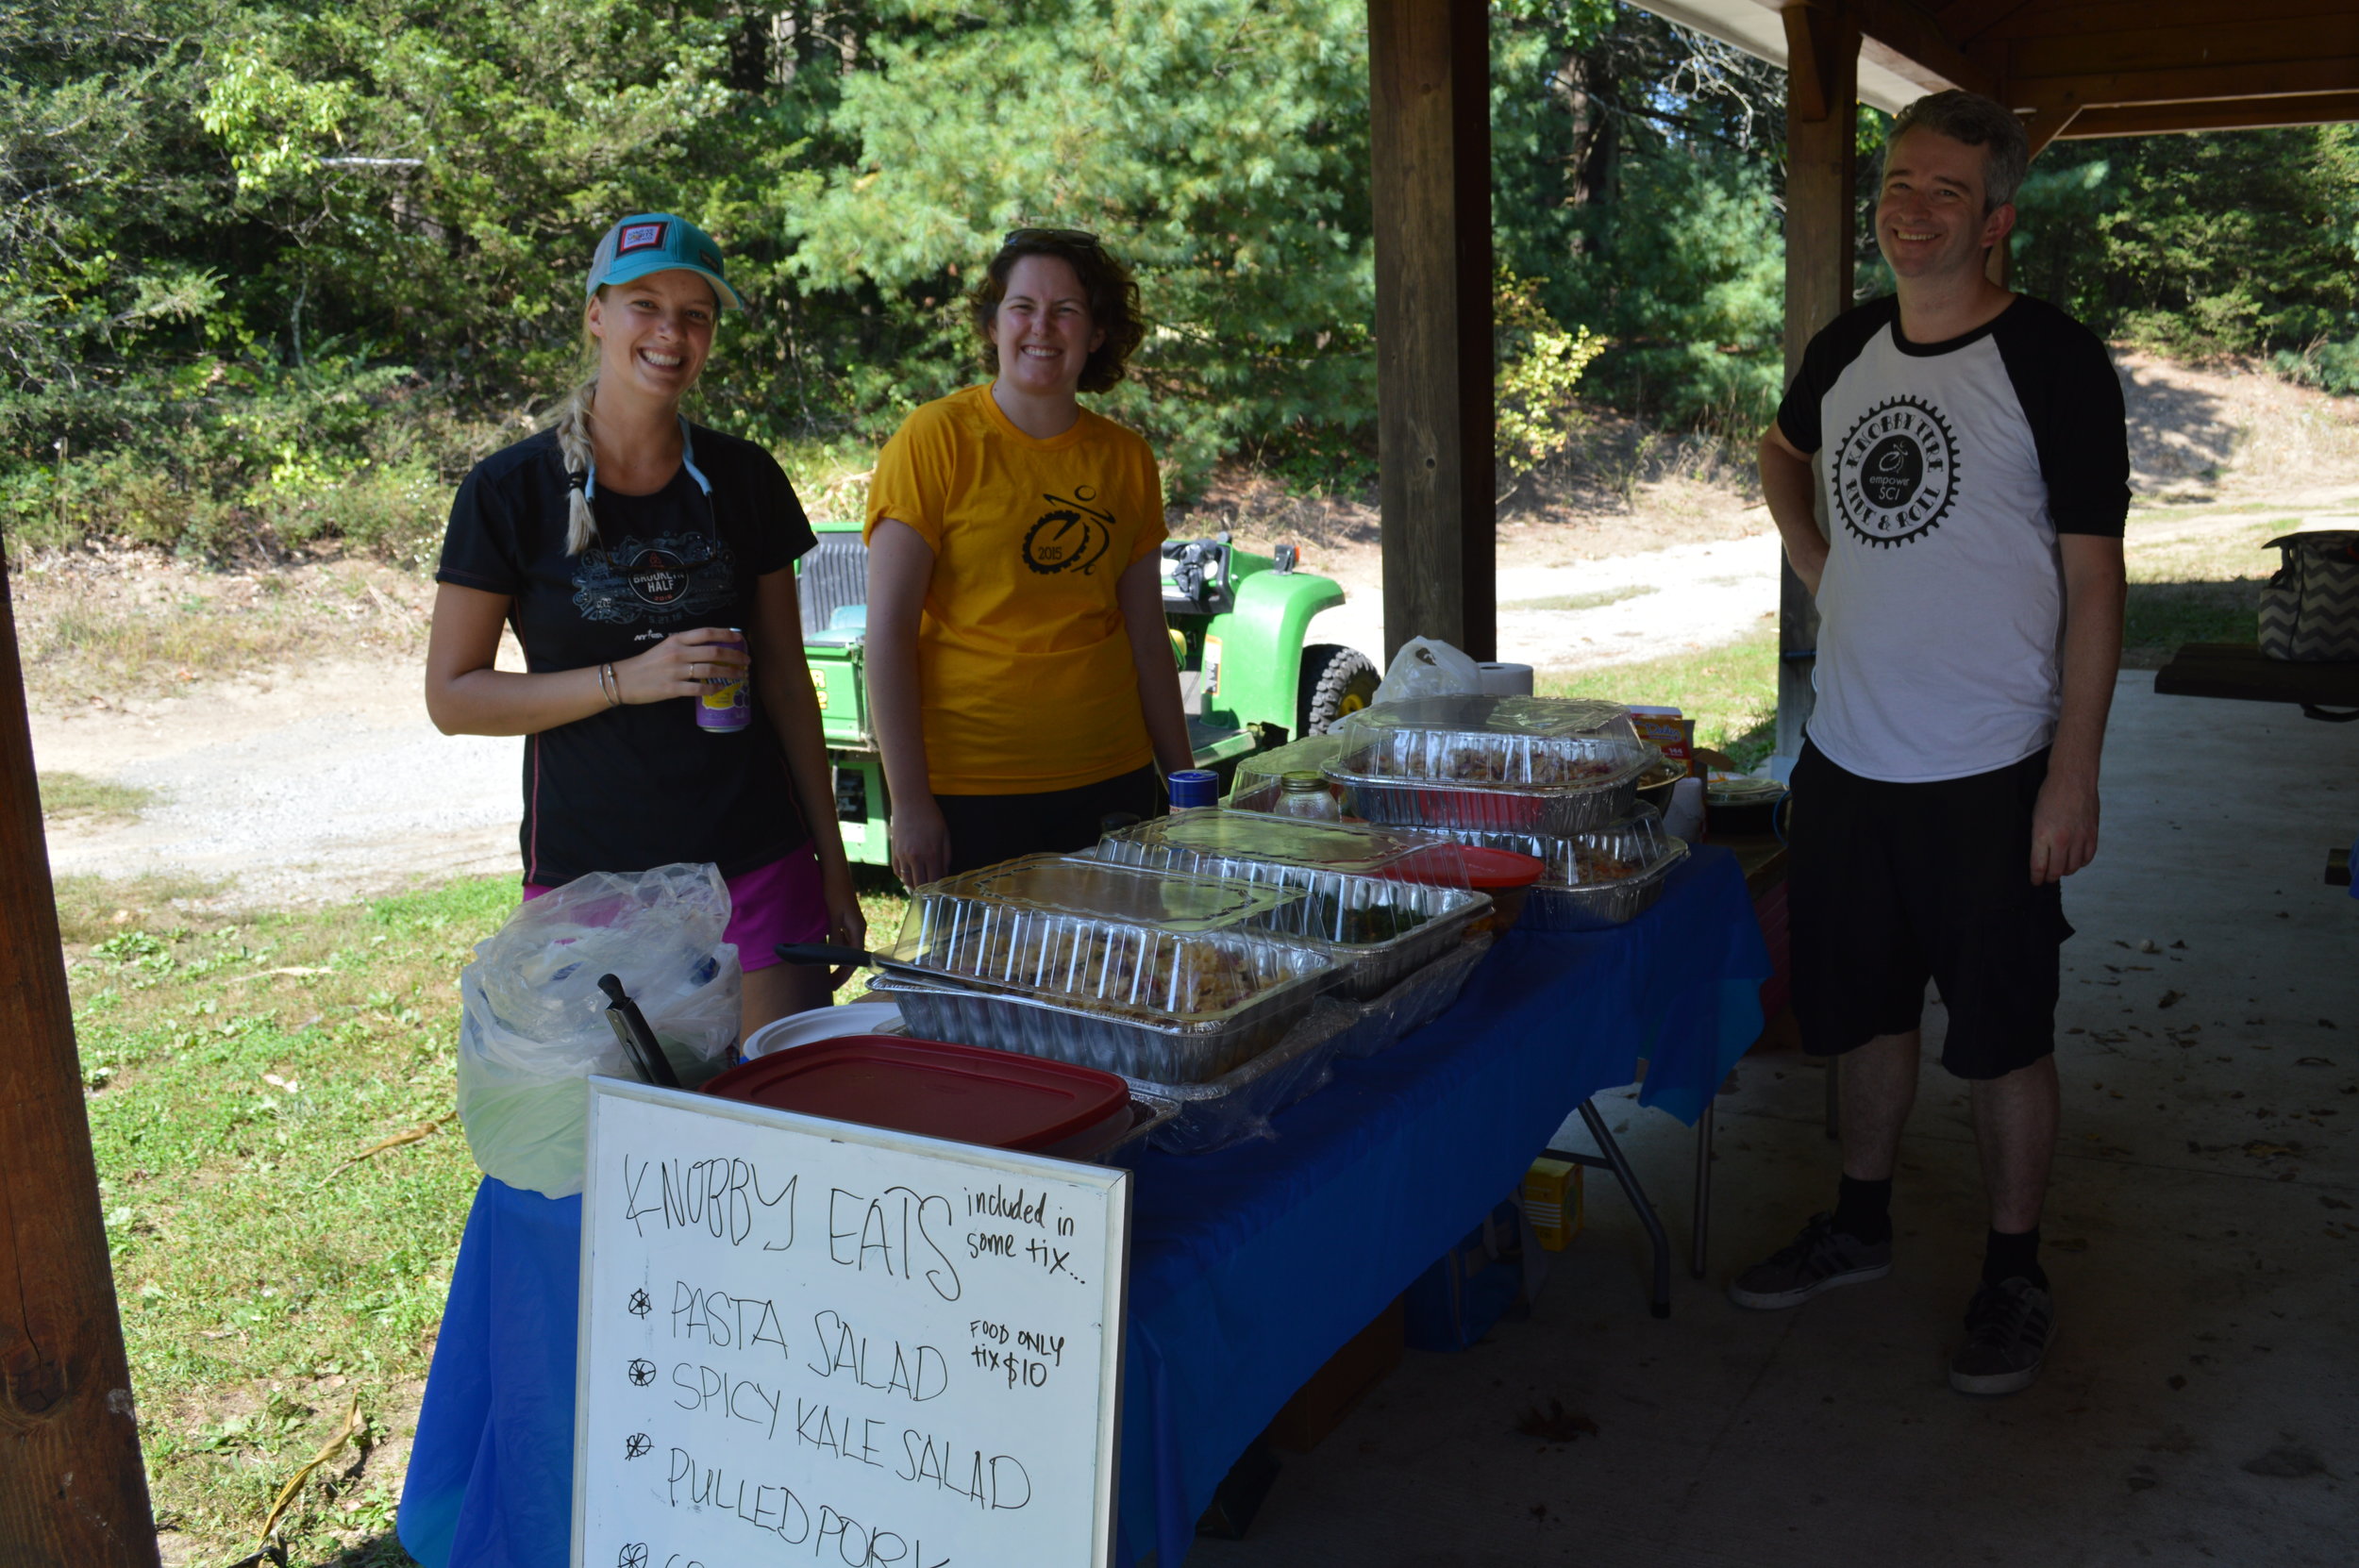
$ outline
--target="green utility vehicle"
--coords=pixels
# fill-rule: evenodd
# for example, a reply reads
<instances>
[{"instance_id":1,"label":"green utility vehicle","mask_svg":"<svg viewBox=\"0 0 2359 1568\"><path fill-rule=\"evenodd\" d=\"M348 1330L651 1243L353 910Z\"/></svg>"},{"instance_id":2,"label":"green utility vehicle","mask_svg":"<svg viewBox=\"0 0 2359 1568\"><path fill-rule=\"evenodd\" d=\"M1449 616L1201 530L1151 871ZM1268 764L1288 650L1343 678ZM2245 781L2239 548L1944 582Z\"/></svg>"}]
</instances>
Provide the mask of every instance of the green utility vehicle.
<instances>
[{"instance_id":1,"label":"green utility vehicle","mask_svg":"<svg viewBox=\"0 0 2359 1568\"><path fill-rule=\"evenodd\" d=\"M1307 628L1316 613L1344 602L1343 589L1331 579L1297 570L1298 552L1283 544L1269 558L1235 549L1225 534L1207 540L1166 542L1163 548L1163 598L1197 765L1229 776L1239 759L1302 735L1324 732L1335 720L1369 703L1380 680L1368 658L1339 644L1303 645ZM866 553L858 523L817 523L818 544L797 566L804 637L833 771L837 812L847 854L854 860L887 865L890 805L871 722L864 673Z\"/></svg>"}]
</instances>

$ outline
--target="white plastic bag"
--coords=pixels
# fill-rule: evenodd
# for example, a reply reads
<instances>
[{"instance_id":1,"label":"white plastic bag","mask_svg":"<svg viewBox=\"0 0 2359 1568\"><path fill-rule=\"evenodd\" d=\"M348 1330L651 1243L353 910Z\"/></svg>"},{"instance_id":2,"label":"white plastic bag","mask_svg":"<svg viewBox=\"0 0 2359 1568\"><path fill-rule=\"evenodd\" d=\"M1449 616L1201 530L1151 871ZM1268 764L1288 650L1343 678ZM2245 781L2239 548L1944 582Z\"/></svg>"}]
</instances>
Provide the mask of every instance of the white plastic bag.
<instances>
[{"instance_id":1,"label":"white plastic bag","mask_svg":"<svg viewBox=\"0 0 2359 1568\"><path fill-rule=\"evenodd\" d=\"M1415 638L1403 644L1395 657L1372 701L1377 705L1427 696L1477 693L1484 690L1481 666L1465 653L1440 640Z\"/></svg>"},{"instance_id":2,"label":"white plastic bag","mask_svg":"<svg viewBox=\"0 0 2359 1568\"><path fill-rule=\"evenodd\" d=\"M736 947L721 940L732 909L728 892L715 865L673 864L636 874L591 874L521 906L493 936L476 946L477 959L461 973L462 1013L458 1059L458 1108L478 1167L505 1183L561 1199L583 1187L588 1076L637 1076L604 1015L609 1002L596 981L613 973L639 1007L684 1086L698 1085L724 1067L741 1028L742 973Z\"/></svg>"}]
</instances>

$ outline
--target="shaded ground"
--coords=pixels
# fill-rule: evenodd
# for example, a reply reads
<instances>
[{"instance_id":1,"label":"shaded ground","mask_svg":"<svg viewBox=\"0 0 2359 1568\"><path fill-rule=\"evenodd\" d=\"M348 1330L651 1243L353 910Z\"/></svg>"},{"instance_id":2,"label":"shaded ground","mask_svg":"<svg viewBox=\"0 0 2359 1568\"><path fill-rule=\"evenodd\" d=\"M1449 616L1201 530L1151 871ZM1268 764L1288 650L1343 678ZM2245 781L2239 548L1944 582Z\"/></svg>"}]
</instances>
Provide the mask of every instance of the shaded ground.
<instances>
[{"instance_id":1,"label":"shaded ground","mask_svg":"<svg viewBox=\"0 0 2359 1568\"><path fill-rule=\"evenodd\" d=\"M2359 1442L2350 1346L2359 1328L2359 903L2319 882L2325 851L2359 826L2359 735L2277 705L2156 697L2146 676L2122 676L2109 752L2105 839L2098 861L2066 886L2072 924L2059 1018L2066 1114L2043 1254L2059 1296L2060 1336L2044 1378L2019 1396L1977 1401L1948 1390L1942 1356L1956 1343L1985 1222L1963 1087L1928 1063L1896 1188L1897 1265L1893 1276L1780 1313L1742 1312L1720 1294L1727 1274L1765 1254L1833 1196L1836 1158L1822 1130L1823 1074L1795 1053L1748 1058L1718 1103L1717 1199L1709 1278L1696 1283L1680 1267L1668 1323L1646 1315L1643 1233L1612 1182L1589 1172L1587 1231L1556 1261L1535 1311L1457 1357L1414 1354L1311 1456L1291 1457L1245 1542L1198 1541L1189 1568L1382 1564L1388 1567L1802 1568L1854 1561L1967 1568L1992 1562L2166 1565L2348 1563ZM1695 1136L1666 1117L1609 1095L1603 1102L1685 1259ZM1556 1441L1537 1440L1523 1418L1557 1403ZM1928 1008L1929 1052L1937 1050L1943 1011Z\"/></svg>"}]
</instances>

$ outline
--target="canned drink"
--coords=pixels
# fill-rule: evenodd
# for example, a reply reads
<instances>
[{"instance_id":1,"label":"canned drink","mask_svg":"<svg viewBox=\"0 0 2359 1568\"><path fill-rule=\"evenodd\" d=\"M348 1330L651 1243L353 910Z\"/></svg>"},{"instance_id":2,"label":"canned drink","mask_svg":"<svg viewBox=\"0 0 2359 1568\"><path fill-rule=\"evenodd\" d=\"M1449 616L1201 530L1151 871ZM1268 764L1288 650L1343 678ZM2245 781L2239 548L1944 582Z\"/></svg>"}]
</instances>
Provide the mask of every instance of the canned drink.
<instances>
[{"instance_id":1,"label":"canned drink","mask_svg":"<svg viewBox=\"0 0 2359 1568\"><path fill-rule=\"evenodd\" d=\"M1219 799L1217 775L1211 770L1178 770L1168 776L1171 809L1175 811L1217 807Z\"/></svg>"},{"instance_id":2,"label":"canned drink","mask_svg":"<svg viewBox=\"0 0 2359 1568\"><path fill-rule=\"evenodd\" d=\"M699 729L724 733L742 731L749 726L751 717L751 692L750 669L728 676L710 676L703 677L704 691L696 705L695 719ZM728 628L736 640L706 645L745 650L742 628Z\"/></svg>"}]
</instances>

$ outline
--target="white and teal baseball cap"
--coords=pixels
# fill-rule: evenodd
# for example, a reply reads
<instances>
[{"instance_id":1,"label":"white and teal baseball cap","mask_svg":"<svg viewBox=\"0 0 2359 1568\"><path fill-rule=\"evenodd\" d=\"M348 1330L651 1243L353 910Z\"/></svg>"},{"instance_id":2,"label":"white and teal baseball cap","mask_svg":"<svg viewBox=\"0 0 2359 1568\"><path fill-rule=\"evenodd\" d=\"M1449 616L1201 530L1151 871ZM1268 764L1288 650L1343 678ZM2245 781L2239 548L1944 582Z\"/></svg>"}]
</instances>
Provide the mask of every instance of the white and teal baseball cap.
<instances>
[{"instance_id":1,"label":"white and teal baseball cap","mask_svg":"<svg viewBox=\"0 0 2359 1568\"><path fill-rule=\"evenodd\" d=\"M713 287L722 308L743 309L743 301L726 279L720 247L705 230L676 214L658 212L630 215L612 225L598 243L587 278L586 294L594 296L601 285L625 283L662 270L686 269L703 275Z\"/></svg>"}]
</instances>

